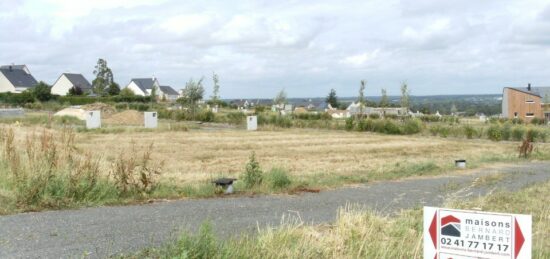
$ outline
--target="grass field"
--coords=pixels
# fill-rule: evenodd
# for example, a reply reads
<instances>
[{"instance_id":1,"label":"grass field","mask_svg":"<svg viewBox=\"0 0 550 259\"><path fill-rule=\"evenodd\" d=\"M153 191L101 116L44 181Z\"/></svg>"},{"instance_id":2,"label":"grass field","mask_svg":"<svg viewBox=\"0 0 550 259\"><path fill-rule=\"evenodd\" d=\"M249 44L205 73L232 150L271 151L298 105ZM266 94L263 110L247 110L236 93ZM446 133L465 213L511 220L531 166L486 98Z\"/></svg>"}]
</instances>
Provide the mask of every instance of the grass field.
<instances>
[{"instance_id":1,"label":"grass field","mask_svg":"<svg viewBox=\"0 0 550 259\"><path fill-rule=\"evenodd\" d=\"M370 179L391 179L430 172L439 169L452 169L455 159L467 159L471 167L485 163L500 161L516 161L518 142L493 142L481 140L460 140L425 137L419 136L392 136L376 134L339 131L288 129L290 130L248 132L241 130L193 130L185 132L157 131L113 133L115 134L77 133L75 143L78 150L101 155L104 164L113 161L118 154L130 149L133 142L139 148L154 143L153 159L165 163L162 178L177 183L199 182L220 176L238 177L242 172L250 154L254 151L264 171L274 167L281 167L287 170L291 176L300 178L317 177L364 177ZM21 142L24 137L35 129L23 127L16 130L16 136ZM549 150L550 145L538 144L537 148L542 154Z\"/></svg>"},{"instance_id":2,"label":"grass field","mask_svg":"<svg viewBox=\"0 0 550 259\"><path fill-rule=\"evenodd\" d=\"M137 127L109 127L97 130L68 130L56 124L48 128L30 123L4 126L3 131L13 130L14 144L9 148L3 143L4 154L19 154L19 158L12 161L5 155L0 166L0 177L0 199L5 201L0 208L0 213L11 213L19 211L124 203L155 198L211 197L221 193L209 182L219 176L240 178L235 187L239 193L263 193L308 191L379 180L391 180L414 176L436 175L442 173L458 173L454 168L454 159L466 159L470 168L502 162L519 162L517 150L518 142L495 142L477 139L473 140L433 137L418 135L400 136L338 130L300 129L280 129L268 128L255 132L248 132L239 128L204 125L168 124L164 121L158 129L144 129ZM250 156L254 152L266 180L255 188L245 187L242 176ZM39 163L34 164L28 153L36 149L43 151L45 156L53 158L37 162L54 165L53 169L37 175L32 167L42 167ZM537 143L532 159L548 159L550 155L550 144ZM40 137L43 133L51 134L47 139L48 145L56 144L63 154L43 148ZM71 148L64 148L64 139L71 135ZM75 170L73 159L88 167ZM89 186L85 194L75 191L82 189L79 185ZM151 169L151 164L162 164L157 176L157 169ZM25 170L24 178L18 172L20 163ZM34 148L29 149L29 135L32 140ZM142 172L154 178L142 179ZM57 181L51 181L53 175L61 176ZM27 195L28 189L37 195ZM152 152L146 151L152 143ZM34 204L27 207L29 200Z\"/></svg>"}]
</instances>

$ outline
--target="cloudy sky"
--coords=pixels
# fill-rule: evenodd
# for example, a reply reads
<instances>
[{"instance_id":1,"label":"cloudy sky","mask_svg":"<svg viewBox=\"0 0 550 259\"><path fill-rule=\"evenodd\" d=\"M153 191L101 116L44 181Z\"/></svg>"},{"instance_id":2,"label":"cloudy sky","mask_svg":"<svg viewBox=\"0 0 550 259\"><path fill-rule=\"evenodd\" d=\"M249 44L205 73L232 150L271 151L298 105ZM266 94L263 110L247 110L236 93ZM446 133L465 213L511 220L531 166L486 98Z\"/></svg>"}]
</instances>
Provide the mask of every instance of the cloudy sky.
<instances>
[{"instance_id":1,"label":"cloudy sky","mask_svg":"<svg viewBox=\"0 0 550 259\"><path fill-rule=\"evenodd\" d=\"M273 97L283 87L290 97L306 97L325 96L332 87L340 96L356 96L360 79L367 79L367 95L379 95L381 88L386 88L389 94L399 94L399 84L406 80L414 95L500 93L503 86L522 86L530 82L536 85L550 85L550 1L522 0L518 1L496 0L473 1L453 0L393 0L371 1L362 0L342 1L241 1L111 0L80 1L68 0L34 0L14 1L0 0L0 64L27 64L36 78L52 84L62 72L82 73L91 81L93 68L98 58L105 58L113 71L117 82L123 86L132 78L156 76L162 85L170 85L177 89L182 88L189 79L205 76L205 85L210 96L212 71L219 73L222 98Z\"/></svg>"}]
</instances>

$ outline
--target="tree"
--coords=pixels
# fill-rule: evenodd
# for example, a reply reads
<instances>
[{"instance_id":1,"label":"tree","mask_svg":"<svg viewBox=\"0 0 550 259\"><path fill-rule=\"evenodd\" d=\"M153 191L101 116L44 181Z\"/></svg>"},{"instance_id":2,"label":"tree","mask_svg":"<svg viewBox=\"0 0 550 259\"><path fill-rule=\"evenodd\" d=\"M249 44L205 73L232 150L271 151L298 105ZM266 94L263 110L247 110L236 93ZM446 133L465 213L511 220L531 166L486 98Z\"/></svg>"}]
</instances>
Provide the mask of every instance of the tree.
<instances>
[{"instance_id":1,"label":"tree","mask_svg":"<svg viewBox=\"0 0 550 259\"><path fill-rule=\"evenodd\" d=\"M365 80L361 80L360 83L359 96L357 102L359 103L360 117L363 117L364 105L365 107L366 103L364 95L364 91L366 86L366 82Z\"/></svg>"},{"instance_id":2,"label":"tree","mask_svg":"<svg viewBox=\"0 0 550 259\"><path fill-rule=\"evenodd\" d=\"M70 96L80 96L84 94L81 88L77 86L74 86L69 89L68 94Z\"/></svg>"},{"instance_id":3,"label":"tree","mask_svg":"<svg viewBox=\"0 0 550 259\"><path fill-rule=\"evenodd\" d=\"M335 108L338 107L338 102L336 93L335 89L331 89L328 96L327 95L326 102L329 104L333 107Z\"/></svg>"},{"instance_id":4,"label":"tree","mask_svg":"<svg viewBox=\"0 0 550 259\"><path fill-rule=\"evenodd\" d=\"M123 88L120 92L119 95L122 96L128 97L135 96L135 94L131 89L127 88Z\"/></svg>"},{"instance_id":5,"label":"tree","mask_svg":"<svg viewBox=\"0 0 550 259\"><path fill-rule=\"evenodd\" d=\"M212 77L214 85L213 86L213 93L211 97L211 101L216 104L218 103L220 98L219 93L220 86L219 85L219 76L214 72Z\"/></svg>"},{"instance_id":6,"label":"tree","mask_svg":"<svg viewBox=\"0 0 550 259\"><path fill-rule=\"evenodd\" d=\"M113 79L113 74L111 70L107 65L107 61L103 59L99 58L97 63L93 72L93 73L96 77L92 82L92 92L98 95L104 95L105 93L106 88L110 86L114 82Z\"/></svg>"},{"instance_id":7,"label":"tree","mask_svg":"<svg viewBox=\"0 0 550 259\"><path fill-rule=\"evenodd\" d=\"M31 92L34 98L42 102L50 100L52 97L51 91L51 87L49 85L42 81L40 81L37 85L32 88L32 92Z\"/></svg>"},{"instance_id":8,"label":"tree","mask_svg":"<svg viewBox=\"0 0 550 259\"><path fill-rule=\"evenodd\" d=\"M386 89L383 88L381 91L381 99L379 105L381 107L388 107L389 105L389 100L388 98Z\"/></svg>"},{"instance_id":9,"label":"tree","mask_svg":"<svg viewBox=\"0 0 550 259\"><path fill-rule=\"evenodd\" d=\"M403 82L401 86L401 107L403 108L407 108L407 111L410 106L410 102L408 86L407 86L406 82Z\"/></svg>"},{"instance_id":10,"label":"tree","mask_svg":"<svg viewBox=\"0 0 550 259\"><path fill-rule=\"evenodd\" d=\"M278 105L279 104L286 104L287 100L287 96L285 91L283 88L276 96L273 101L273 103Z\"/></svg>"},{"instance_id":11,"label":"tree","mask_svg":"<svg viewBox=\"0 0 550 259\"><path fill-rule=\"evenodd\" d=\"M151 101L151 102L155 102L157 98L158 93L157 95L158 90L156 86L153 86L151 90L151 95L150 93Z\"/></svg>"},{"instance_id":12,"label":"tree","mask_svg":"<svg viewBox=\"0 0 550 259\"><path fill-rule=\"evenodd\" d=\"M119 85L117 83L113 82L112 82L107 89L107 93L111 96L115 96L120 94L121 90Z\"/></svg>"},{"instance_id":13,"label":"tree","mask_svg":"<svg viewBox=\"0 0 550 259\"><path fill-rule=\"evenodd\" d=\"M185 87L182 91L182 97L177 100L183 105L186 105L190 107L192 113L192 117L195 118L195 113L196 107L198 102L203 99L204 92L204 88L202 84L202 82L204 78L199 79L201 80L196 81L192 79L191 79L187 82Z\"/></svg>"}]
</instances>

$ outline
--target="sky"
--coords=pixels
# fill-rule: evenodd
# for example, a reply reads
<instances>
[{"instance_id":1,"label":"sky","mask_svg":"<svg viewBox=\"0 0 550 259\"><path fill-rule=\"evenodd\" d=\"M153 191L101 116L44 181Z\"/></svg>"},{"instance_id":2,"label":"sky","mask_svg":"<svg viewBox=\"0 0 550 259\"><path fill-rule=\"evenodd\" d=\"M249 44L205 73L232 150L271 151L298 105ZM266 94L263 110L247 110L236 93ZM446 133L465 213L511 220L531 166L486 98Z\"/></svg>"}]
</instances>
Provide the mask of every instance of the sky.
<instances>
[{"instance_id":1,"label":"sky","mask_svg":"<svg viewBox=\"0 0 550 259\"><path fill-rule=\"evenodd\" d=\"M26 64L37 79L52 84L64 72L81 73L91 82L98 57L106 59L116 81L123 87L133 78L156 77L160 84L182 89L187 81L203 77L207 97L211 94L213 72L219 74L221 98L272 98L283 88L289 97L322 97L334 88L339 96L356 96L362 79L367 81L366 96L379 95L382 88L387 89L389 95L399 95L401 83L406 82L413 95L466 94L499 94L505 86L526 86L528 82L538 86L550 86L550 1L522 0L518 1L500 0L469 1L457 0L392 0L308 1L262 0L254 1L104 0L86 1L64 0L0 0L0 64Z\"/></svg>"}]
</instances>

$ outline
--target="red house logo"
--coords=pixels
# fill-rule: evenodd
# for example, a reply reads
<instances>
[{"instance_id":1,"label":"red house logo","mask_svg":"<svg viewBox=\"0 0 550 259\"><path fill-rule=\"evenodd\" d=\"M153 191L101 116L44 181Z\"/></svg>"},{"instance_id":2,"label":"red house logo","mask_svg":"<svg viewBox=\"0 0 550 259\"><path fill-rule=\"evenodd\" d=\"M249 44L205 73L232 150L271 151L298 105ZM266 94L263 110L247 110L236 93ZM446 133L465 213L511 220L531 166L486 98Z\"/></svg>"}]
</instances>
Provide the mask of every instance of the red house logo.
<instances>
[{"instance_id":1,"label":"red house logo","mask_svg":"<svg viewBox=\"0 0 550 259\"><path fill-rule=\"evenodd\" d=\"M451 215L449 215L442 218L441 219L441 235L457 237L460 237L461 235L460 219L457 218Z\"/></svg>"}]
</instances>

